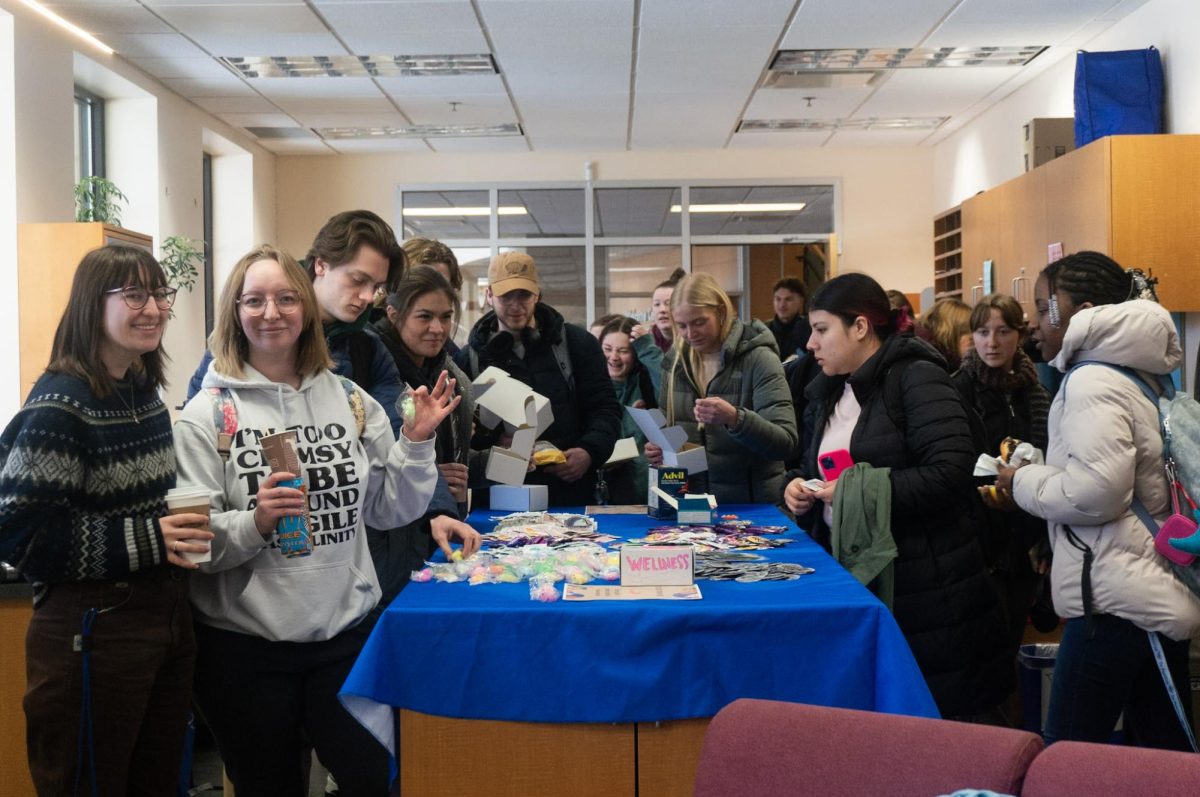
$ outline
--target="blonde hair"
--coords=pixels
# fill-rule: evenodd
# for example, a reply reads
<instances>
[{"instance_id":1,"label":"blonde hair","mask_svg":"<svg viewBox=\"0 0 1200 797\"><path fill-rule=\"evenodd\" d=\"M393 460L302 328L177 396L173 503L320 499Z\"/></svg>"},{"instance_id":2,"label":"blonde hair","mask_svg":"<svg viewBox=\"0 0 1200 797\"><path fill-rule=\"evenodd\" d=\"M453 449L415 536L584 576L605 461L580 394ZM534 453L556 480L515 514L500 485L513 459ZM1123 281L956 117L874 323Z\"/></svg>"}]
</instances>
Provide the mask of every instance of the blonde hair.
<instances>
[{"instance_id":1,"label":"blonde hair","mask_svg":"<svg viewBox=\"0 0 1200 797\"><path fill-rule=\"evenodd\" d=\"M670 310L673 318L676 309L686 306L714 312L717 318L722 344L728 336L737 315L730 298L711 275L704 273L694 273L683 276L675 285L670 302ZM693 375L699 374L703 357L686 343L683 335L675 334L673 340L672 347L674 354L667 381L666 404L668 424L675 424L674 407L675 376L681 358L686 358L685 362ZM697 384L698 396L704 397L707 386Z\"/></svg>"},{"instance_id":2,"label":"blonde hair","mask_svg":"<svg viewBox=\"0 0 1200 797\"><path fill-rule=\"evenodd\" d=\"M959 300L951 298L945 298L937 301L921 318L921 323L931 334L935 346L951 362L957 362L959 358L960 342L963 335L970 335L973 331L971 324L972 311L970 306Z\"/></svg>"},{"instance_id":3,"label":"blonde hair","mask_svg":"<svg viewBox=\"0 0 1200 797\"><path fill-rule=\"evenodd\" d=\"M273 246L264 244L255 248L239 260L228 277L218 303L215 325L209 343L216 371L228 376L243 377L245 365L249 356L249 344L240 321L238 304L249 267L262 260L274 261L279 264L291 288L299 294L303 319L303 325L297 342L296 371L301 378L317 375L321 370L333 368L322 327L317 300L310 280L305 271L292 256Z\"/></svg>"}]
</instances>

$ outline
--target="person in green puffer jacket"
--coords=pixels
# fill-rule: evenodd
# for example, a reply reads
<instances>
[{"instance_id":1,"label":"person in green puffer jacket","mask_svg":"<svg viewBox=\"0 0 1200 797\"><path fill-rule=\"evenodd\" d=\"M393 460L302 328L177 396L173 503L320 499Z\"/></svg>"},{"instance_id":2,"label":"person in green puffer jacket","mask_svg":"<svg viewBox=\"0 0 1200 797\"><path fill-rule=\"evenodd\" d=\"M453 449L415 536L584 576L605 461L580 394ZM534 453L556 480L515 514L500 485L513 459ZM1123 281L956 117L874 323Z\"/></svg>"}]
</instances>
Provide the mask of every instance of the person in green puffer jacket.
<instances>
[{"instance_id":1,"label":"person in green puffer jacket","mask_svg":"<svg viewBox=\"0 0 1200 797\"><path fill-rule=\"evenodd\" d=\"M707 473L689 480L689 489L695 492L707 481L707 489L721 504L776 503L783 489L784 463L800 442L791 398L773 334L760 321L743 322L737 318L731 300L710 275L695 272L683 278L672 293L671 310L677 329L672 352L664 358L664 377L658 399L669 424L678 424L687 431L689 441L705 447L707 456ZM661 463L661 450L649 442L644 449L650 465Z\"/></svg>"}]
</instances>

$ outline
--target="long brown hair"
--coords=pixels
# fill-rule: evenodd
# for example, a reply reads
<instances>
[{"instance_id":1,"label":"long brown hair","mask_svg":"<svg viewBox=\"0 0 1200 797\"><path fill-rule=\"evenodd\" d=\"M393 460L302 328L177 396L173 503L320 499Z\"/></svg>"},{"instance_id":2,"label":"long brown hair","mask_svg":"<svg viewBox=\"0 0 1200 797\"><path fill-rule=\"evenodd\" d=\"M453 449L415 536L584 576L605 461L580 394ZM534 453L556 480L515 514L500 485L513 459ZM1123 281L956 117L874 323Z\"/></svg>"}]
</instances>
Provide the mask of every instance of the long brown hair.
<instances>
[{"instance_id":1,"label":"long brown hair","mask_svg":"<svg viewBox=\"0 0 1200 797\"><path fill-rule=\"evenodd\" d=\"M292 256L273 246L263 244L241 257L227 278L218 303L215 325L209 343L216 371L227 376L243 377L245 365L249 357L249 344L240 321L238 301L244 286L246 273L251 265L263 260L274 261L280 265L291 288L300 296L303 325L297 342L296 371L302 378L314 375L333 366L325 339L315 292L304 270Z\"/></svg>"},{"instance_id":2,"label":"long brown hair","mask_svg":"<svg viewBox=\"0 0 1200 797\"><path fill-rule=\"evenodd\" d=\"M109 290L134 286L153 291L167 286L167 279L160 265L149 252L135 247L112 245L90 251L82 258L75 272L67 306L57 328L47 371L72 375L87 382L93 393L103 399L115 390L116 384L100 357L100 348L105 339L104 314ZM133 374L142 385L156 390L166 385L165 368L168 361L160 340L156 349L140 356L132 365Z\"/></svg>"},{"instance_id":3,"label":"long brown hair","mask_svg":"<svg viewBox=\"0 0 1200 797\"><path fill-rule=\"evenodd\" d=\"M684 305L714 312L718 321L720 338L723 343L728 336L737 315L730 298L711 275L704 273L692 273L685 276L675 284L670 302L672 317L676 309ZM673 340L674 355L667 382L666 406L669 425L674 423L674 403L675 375L680 359L686 355L686 361L693 375L701 373L702 355L687 345L683 335L675 334ZM703 398L707 386L696 384L698 395Z\"/></svg>"}]
</instances>

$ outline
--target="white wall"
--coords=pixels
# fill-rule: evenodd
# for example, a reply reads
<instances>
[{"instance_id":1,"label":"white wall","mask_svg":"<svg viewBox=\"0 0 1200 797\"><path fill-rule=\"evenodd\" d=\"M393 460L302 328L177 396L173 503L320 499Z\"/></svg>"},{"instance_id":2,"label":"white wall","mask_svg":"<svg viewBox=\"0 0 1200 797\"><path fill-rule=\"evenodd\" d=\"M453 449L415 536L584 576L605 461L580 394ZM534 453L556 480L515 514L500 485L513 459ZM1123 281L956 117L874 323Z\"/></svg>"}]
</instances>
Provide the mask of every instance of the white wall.
<instances>
[{"instance_id":1,"label":"white wall","mask_svg":"<svg viewBox=\"0 0 1200 797\"><path fill-rule=\"evenodd\" d=\"M166 236L181 235L198 239L204 234L201 179L205 129L212 130L239 146L249 159L250 191L244 192L237 219L227 224L238 227L243 240L272 240L275 236L275 156L244 135L174 93L121 58L108 55L50 23L14 0L0 0L0 18L10 14L14 25L13 91L4 91L4 65L0 63L0 107L15 99L15 181L5 180L4 111L0 110L0 261L14 264L16 255L5 258L5 228L11 223L64 222L73 220L73 88L76 72L91 73L91 78L122 86L111 105L110 121L118 126L106 149L110 162L109 175L133 201L122 219L128 227L154 236L156 247ZM203 285L198 283L193 293L181 295L176 304L176 315L166 331L165 346L173 361L168 374L171 384L166 399L171 406L183 402L187 380L203 353ZM6 422L21 398L17 362L0 361L0 422ZM0 270L0 295L15 306L16 268ZM5 213L4 194L10 184L15 186L15 213ZM4 323L15 323L16 311L0 314Z\"/></svg>"},{"instance_id":2,"label":"white wall","mask_svg":"<svg viewBox=\"0 0 1200 797\"><path fill-rule=\"evenodd\" d=\"M12 103L0 102L0 265L0 287L15 286L16 240L16 172L15 113ZM0 97L12 97L14 92L13 21L11 15L0 9ZM16 341L19 333L17 291L13 290L0 290L0 340ZM0 374L12 374L13 381L19 381L18 348L10 345L0 348ZM0 418L8 419L19 407L18 391L0 389Z\"/></svg>"},{"instance_id":3,"label":"white wall","mask_svg":"<svg viewBox=\"0 0 1200 797\"><path fill-rule=\"evenodd\" d=\"M933 169L933 202L939 211L956 205L971 195L1023 174L1022 124L1035 117L1073 117L1074 57L1065 58L934 148ZM1200 3L1195 0L1152 0L1082 47L1088 51L1104 51L1158 47L1162 56L1166 89L1165 133L1200 134ZM1189 390L1194 386L1197 349L1200 345L1200 313L1189 313L1186 318L1184 333L1186 354L1184 370Z\"/></svg>"},{"instance_id":4,"label":"white wall","mask_svg":"<svg viewBox=\"0 0 1200 797\"><path fill-rule=\"evenodd\" d=\"M585 160L594 162L597 181L636 180L733 180L780 179L812 180L840 178L842 188L841 271L860 270L871 274L891 288L917 292L932 280L932 150L913 148L730 150L662 152L463 154L406 154L388 155L282 156L277 160L279 244L296 255L303 255L319 227L336 212L354 208L369 208L390 221L395 220L396 185L564 181L581 182Z\"/></svg>"}]
</instances>

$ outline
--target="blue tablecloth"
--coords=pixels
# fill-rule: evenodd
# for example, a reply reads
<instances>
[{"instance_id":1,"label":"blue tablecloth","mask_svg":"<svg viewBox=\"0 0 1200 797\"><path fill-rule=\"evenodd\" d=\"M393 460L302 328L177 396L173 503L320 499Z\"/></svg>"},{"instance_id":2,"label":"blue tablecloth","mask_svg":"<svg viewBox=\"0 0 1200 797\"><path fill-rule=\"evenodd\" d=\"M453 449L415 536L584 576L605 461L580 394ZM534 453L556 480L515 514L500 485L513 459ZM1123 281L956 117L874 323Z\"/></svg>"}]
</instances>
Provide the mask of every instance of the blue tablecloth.
<instances>
[{"instance_id":1,"label":"blue tablecloth","mask_svg":"<svg viewBox=\"0 0 1200 797\"><path fill-rule=\"evenodd\" d=\"M796 581L743 583L701 580L702 601L536 602L529 599L527 584L468 585L430 582L410 584L383 614L339 695L348 709L391 749L394 706L445 717L544 722L637 722L712 716L735 698L752 697L933 717L938 712L903 636L886 608L805 534L771 506L731 506L720 510L762 524L789 525L794 543L765 553L769 559L800 562L816 570ZM599 531L633 538L660 522L643 516L599 515ZM492 527L492 512L474 512L469 521L481 532Z\"/></svg>"}]
</instances>

